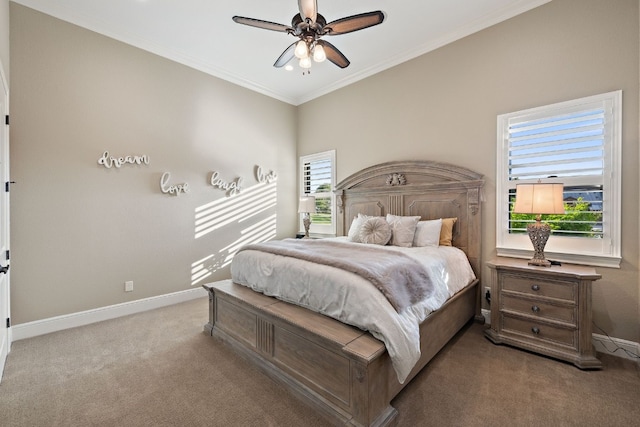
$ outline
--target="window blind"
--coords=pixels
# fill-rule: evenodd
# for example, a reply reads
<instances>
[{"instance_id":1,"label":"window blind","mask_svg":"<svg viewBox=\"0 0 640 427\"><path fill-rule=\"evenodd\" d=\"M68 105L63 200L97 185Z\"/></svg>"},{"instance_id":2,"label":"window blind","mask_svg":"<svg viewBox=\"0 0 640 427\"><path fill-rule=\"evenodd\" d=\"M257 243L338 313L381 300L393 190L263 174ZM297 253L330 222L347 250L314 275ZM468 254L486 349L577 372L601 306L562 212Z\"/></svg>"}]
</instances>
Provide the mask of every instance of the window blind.
<instances>
[{"instance_id":1,"label":"window blind","mask_svg":"<svg viewBox=\"0 0 640 427\"><path fill-rule=\"evenodd\" d=\"M605 156L605 110L601 108L591 108L557 115L549 115L545 117L511 118L508 127L508 179L514 183L553 179L557 179L565 184L563 199L565 203L565 215L544 216L545 222L549 224L554 234L570 237L582 237L601 238L603 233L602 226L602 218L603 176ZM533 218L523 219L523 215L511 215L508 228L509 233L525 232L527 224L533 222ZM510 188L509 193L510 212L515 198L515 188Z\"/></svg>"},{"instance_id":2,"label":"window blind","mask_svg":"<svg viewBox=\"0 0 640 427\"><path fill-rule=\"evenodd\" d=\"M515 121L509 124L509 180L576 177L581 176L602 176L604 165L605 112L602 108L558 116L521 122Z\"/></svg>"},{"instance_id":3,"label":"window blind","mask_svg":"<svg viewBox=\"0 0 640 427\"><path fill-rule=\"evenodd\" d=\"M321 193L327 193L332 191L331 185L332 183L332 167L330 159L318 159L311 161L305 161L303 171L304 193L307 195Z\"/></svg>"}]
</instances>

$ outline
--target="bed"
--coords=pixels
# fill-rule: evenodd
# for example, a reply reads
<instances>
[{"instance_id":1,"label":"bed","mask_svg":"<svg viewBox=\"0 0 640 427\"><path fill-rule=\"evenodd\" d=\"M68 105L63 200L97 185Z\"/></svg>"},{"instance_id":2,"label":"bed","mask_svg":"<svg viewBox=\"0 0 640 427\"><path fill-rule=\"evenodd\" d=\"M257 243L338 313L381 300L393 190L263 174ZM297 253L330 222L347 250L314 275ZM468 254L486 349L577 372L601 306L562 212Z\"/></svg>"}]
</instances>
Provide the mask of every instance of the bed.
<instances>
[{"instance_id":1,"label":"bed","mask_svg":"<svg viewBox=\"0 0 640 427\"><path fill-rule=\"evenodd\" d=\"M481 190L484 182L481 175L471 170L450 164L427 161L399 161L379 164L355 173L338 184L335 189L337 209L337 234L344 237L348 234L353 219L360 214L375 217L390 215L419 217L425 221L440 218L457 218L452 231L452 246L464 252L475 277L437 310L431 312L419 326L419 359L401 378L384 343L368 332L306 308L268 296L227 280L206 284L210 302L209 321L205 326L205 332L227 343L243 356L272 376L334 423L359 426L379 426L392 425L398 413L390 402L460 329L471 320L483 321L480 311Z\"/></svg>"}]
</instances>

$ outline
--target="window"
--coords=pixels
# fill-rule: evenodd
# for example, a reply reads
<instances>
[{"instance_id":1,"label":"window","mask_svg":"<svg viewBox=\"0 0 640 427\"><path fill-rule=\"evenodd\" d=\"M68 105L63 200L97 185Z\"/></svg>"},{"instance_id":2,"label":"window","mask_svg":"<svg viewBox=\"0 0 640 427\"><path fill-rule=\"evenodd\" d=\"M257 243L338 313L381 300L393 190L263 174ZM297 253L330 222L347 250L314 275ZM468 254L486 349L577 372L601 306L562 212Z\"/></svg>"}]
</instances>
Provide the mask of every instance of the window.
<instances>
[{"instance_id":1,"label":"window","mask_svg":"<svg viewBox=\"0 0 640 427\"><path fill-rule=\"evenodd\" d=\"M532 215L516 214L512 213L516 184L542 182L564 184L565 215L542 215L542 220L550 225L552 234L545 248L546 257L550 259L609 267L619 267L620 260L621 188L621 121L622 92L617 91L604 94L498 116L498 147L496 197L496 239L498 255L529 257L533 248L526 232L526 224L534 220Z\"/></svg>"},{"instance_id":2,"label":"window","mask_svg":"<svg viewBox=\"0 0 640 427\"><path fill-rule=\"evenodd\" d=\"M316 205L316 213L311 215L311 221L310 232L316 234L335 235L335 196L333 192L335 185L335 150L300 157L300 174L301 180L300 189L300 196L314 196ZM299 225L299 230L304 230L302 223L302 216L300 216Z\"/></svg>"}]
</instances>

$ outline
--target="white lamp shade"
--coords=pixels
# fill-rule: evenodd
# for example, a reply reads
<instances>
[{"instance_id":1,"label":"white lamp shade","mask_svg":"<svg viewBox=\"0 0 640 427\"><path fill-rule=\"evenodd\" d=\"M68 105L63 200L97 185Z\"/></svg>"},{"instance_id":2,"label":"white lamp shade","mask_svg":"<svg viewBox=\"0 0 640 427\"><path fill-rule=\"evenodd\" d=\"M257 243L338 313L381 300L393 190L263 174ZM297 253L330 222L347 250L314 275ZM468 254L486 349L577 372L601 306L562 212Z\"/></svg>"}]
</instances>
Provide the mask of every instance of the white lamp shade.
<instances>
[{"instance_id":1,"label":"white lamp shade","mask_svg":"<svg viewBox=\"0 0 640 427\"><path fill-rule=\"evenodd\" d=\"M316 206L315 197L313 196L308 196L304 197L301 197L299 201L299 205L298 212L301 213L316 213Z\"/></svg>"},{"instance_id":2,"label":"white lamp shade","mask_svg":"<svg viewBox=\"0 0 640 427\"><path fill-rule=\"evenodd\" d=\"M563 196L564 185L560 183L534 183L532 184L520 184L516 185L516 198L513 212L525 214L565 214Z\"/></svg>"}]
</instances>

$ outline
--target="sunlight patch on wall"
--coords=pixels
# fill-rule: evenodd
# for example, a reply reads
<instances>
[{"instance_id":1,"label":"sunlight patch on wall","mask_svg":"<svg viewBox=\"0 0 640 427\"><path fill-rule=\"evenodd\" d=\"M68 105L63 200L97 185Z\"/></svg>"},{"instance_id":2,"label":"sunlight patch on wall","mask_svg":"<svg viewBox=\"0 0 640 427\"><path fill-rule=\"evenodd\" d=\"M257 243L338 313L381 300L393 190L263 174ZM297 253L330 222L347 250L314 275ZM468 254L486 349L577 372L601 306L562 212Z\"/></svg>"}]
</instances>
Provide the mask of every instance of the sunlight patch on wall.
<instances>
[{"instance_id":1,"label":"sunlight patch on wall","mask_svg":"<svg viewBox=\"0 0 640 427\"><path fill-rule=\"evenodd\" d=\"M220 263L219 259L217 259L215 253L193 263L191 267L191 285L193 286L204 279L212 275L212 272L220 268Z\"/></svg>"},{"instance_id":2,"label":"sunlight patch on wall","mask_svg":"<svg viewBox=\"0 0 640 427\"><path fill-rule=\"evenodd\" d=\"M241 237L226 247L222 248L221 252L226 251L229 255L225 258L224 262L229 263L235 254L242 246L254 243L267 241L273 239L276 235L276 215L274 214L268 218L253 225L247 228L241 232Z\"/></svg>"},{"instance_id":3,"label":"sunlight patch on wall","mask_svg":"<svg viewBox=\"0 0 640 427\"><path fill-rule=\"evenodd\" d=\"M193 263L191 267L191 285L193 286L211 276L216 271L230 265L233 258L240 248L249 244L263 242L273 239L276 235L276 213L267 218L247 227L240 232L241 236L236 240L218 251L218 253L210 255Z\"/></svg>"},{"instance_id":4,"label":"sunlight patch on wall","mask_svg":"<svg viewBox=\"0 0 640 427\"><path fill-rule=\"evenodd\" d=\"M238 238L216 252L206 256L192 263L191 268L191 286L203 283L217 271L229 266L234 256L241 247L249 244L263 242L275 238L277 214L275 212L277 198L276 183L262 183L244 190L241 194L212 202L195 209L195 238L197 239L224 227L230 227L240 229ZM257 216L270 212L271 210L271 215L261 219Z\"/></svg>"},{"instance_id":5,"label":"sunlight patch on wall","mask_svg":"<svg viewBox=\"0 0 640 427\"><path fill-rule=\"evenodd\" d=\"M195 213L195 237L196 239L206 235L220 228L233 223L239 223L268 210L275 207L276 203L276 183L274 182L269 184L265 183L256 185L245 190L240 194L233 197L225 198L196 208Z\"/></svg>"}]
</instances>

